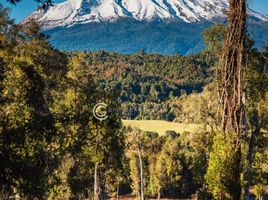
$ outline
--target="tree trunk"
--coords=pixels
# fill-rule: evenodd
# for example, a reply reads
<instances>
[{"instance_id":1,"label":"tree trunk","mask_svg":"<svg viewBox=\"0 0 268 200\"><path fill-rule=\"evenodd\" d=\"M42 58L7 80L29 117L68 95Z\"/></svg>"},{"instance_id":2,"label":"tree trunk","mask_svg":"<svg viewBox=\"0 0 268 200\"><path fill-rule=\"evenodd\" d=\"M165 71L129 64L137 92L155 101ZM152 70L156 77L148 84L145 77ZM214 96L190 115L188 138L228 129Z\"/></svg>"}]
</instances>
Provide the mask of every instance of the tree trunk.
<instances>
[{"instance_id":1,"label":"tree trunk","mask_svg":"<svg viewBox=\"0 0 268 200\"><path fill-rule=\"evenodd\" d=\"M99 164L103 161L99 161L95 163L94 176L94 200L106 200L108 198L106 194L105 188L105 184L103 178L104 171L103 170L101 167L101 164ZM100 133L99 134L100 127L99 129L98 124L96 124L97 134L95 138L96 146L97 150L98 148L98 147L101 142Z\"/></svg>"},{"instance_id":2,"label":"tree trunk","mask_svg":"<svg viewBox=\"0 0 268 200\"><path fill-rule=\"evenodd\" d=\"M0 193L1 191L0 195L0 199L2 200L6 200L10 199L11 193L11 191L8 186L4 184L3 186L2 184L2 187Z\"/></svg>"},{"instance_id":3,"label":"tree trunk","mask_svg":"<svg viewBox=\"0 0 268 200\"><path fill-rule=\"evenodd\" d=\"M143 178L143 166L142 159L139 147L137 149L137 153L139 158L140 172L140 199L143 200L144 200L144 193Z\"/></svg>"},{"instance_id":4,"label":"tree trunk","mask_svg":"<svg viewBox=\"0 0 268 200\"><path fill-rule=\"evenodd\" d=\"M119 186L120 188L119 182L118 180L117 187L117 200L119 200L119 191L120 193L119 189L120 190Z\"/></svg>"},{"instance_id":5,"label":"tree trunk","mask_svg":"<svg viewBox=\"0 0 268 200\"><path fill-rule=\"evenodd\" d=\"M249 197L250 193L249 192L251 184L252 184L252 165L254 158L254 149L256 138L260 133L261 129L261 125L259 121L259 117L257 117L258 119L256 123L256 127L253 127L253 131L252 129L251 134L249 146L247 157L247 164L246 175L247 183L245 187L245 196L246 200L248 200L251 198Z\"/></svg>"},{"instance_id":6,"label":"tree trunk","mask_svg":"<svg viewBox=\"0 0 268 200\"><path fill-rule=\"evenodd\" d=\"M107 196L104 187L105 189L103 182L103 180L101 178L103 173L100 168L99 163L97 163L95 164L94 181L94 200L106 200L107 198Z\"/></svg>"},{"instance_id":7,"label":"tree trunk","mask_svg":"<svg viewBox=\"0 0 268 200\"><path fill-rule=\"evenodd\" d=\"M161 198L161 187L158 193L157 199L160 200Z\"/></svg>"},{"instance_id":8,"label":"tree trunk","mask_svg":"<svg viewBox=\"0 0 268 200\"><path fill-rule=\"evenodd\" d=\"M224 69L223 85L223 89L221 98L222 112L222 128L224 132L232 134L237 133L240 138L245 124L244 96L243 87L243 75L245 68L245 48L246 26L246 0L229 0L230 5L229 16L228 32L222 59L221 63Z\"/></svg>"},{"instance_id":9,"label":"tree trunk","mask_svg":"<svg viewBox=\"0 0 268 200\"><path fill-rule=\"evenodd\" d=\"M95 163L94 178L94 200L101 200L100 189L99 179L98 174L98 163Z\"/></svg>"},{"instance_id":10,"label":"tree trunk","mask_svg":"<svg viewBox=\"0 0 268 200\"><path fill-rule=\"evenodd\" d=\"M241 137L245 134L246 130L245 99L243 79L243 75L245 70L245 49L246 27L246 0L229 0L230 6L228 16L228 26L227 37L224 45L223 54L221 61L221 64L224 70L223 79L223 87L221 97L222 119L222 129L225 134L229 134L233 136L233 141L236 146L234 150L237 154L237 158L235 163L237 170L233 172L234 183L238 187L232 191L231 198L234 200L239 200L241 197L241 185L240 181L241 165Z\"/></svg>"}]
</instances>

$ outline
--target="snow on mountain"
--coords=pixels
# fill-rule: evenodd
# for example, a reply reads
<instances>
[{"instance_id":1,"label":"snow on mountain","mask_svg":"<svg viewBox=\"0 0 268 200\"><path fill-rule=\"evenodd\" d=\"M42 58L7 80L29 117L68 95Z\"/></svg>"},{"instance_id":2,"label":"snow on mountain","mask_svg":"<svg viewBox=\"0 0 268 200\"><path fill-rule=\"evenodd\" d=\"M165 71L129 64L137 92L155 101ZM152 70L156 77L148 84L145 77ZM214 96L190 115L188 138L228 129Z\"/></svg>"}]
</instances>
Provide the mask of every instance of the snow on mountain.
<instances>
[{"instance_id":1,"label":"snow on mountain","mask_svg":"<svg viewBox=\"0 0 268 200\"><path fill-rule=\"evenodd\" d=\"M222 18L224 17L228 7L228 0L68 0L62 3L52 5L45 9L40 8L33 12L28 18L33 18L42 23L44 29L49 29L61 26L69 26L77 24L82 24L91 22L114 21L120 18L128 18L135 19L140 21L144 20L148 21L157 20L181 20L188 23L206 20L210 21L215 18ZM268 21L268 17L250 10L250 14L261 20Z\"/></svg>"}]
</instances>

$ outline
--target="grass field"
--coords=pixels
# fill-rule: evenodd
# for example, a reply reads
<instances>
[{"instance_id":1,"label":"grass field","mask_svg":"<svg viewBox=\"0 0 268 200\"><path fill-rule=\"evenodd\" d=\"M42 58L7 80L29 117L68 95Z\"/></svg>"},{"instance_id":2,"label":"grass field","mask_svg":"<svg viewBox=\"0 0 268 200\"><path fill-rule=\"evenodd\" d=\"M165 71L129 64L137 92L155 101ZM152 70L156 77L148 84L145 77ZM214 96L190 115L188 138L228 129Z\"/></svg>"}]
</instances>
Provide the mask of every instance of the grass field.
<instances>
[{"instance_id":1,"label":"grass field","mask_svg":"<svg viewBox=\"0 0 268 200\"><path fill-rule=\"evenodd\" d=\"M124 126L128 126L135 127L139 128L140 130L147 131L157 132L160 135L164 135L167 130L172 130L178 132L176 133L191 132L196 132L203 129L203 125L199 124L188 124L171 122L156 120L123 120L123 122Z\"/></svg>"}]
</instances>

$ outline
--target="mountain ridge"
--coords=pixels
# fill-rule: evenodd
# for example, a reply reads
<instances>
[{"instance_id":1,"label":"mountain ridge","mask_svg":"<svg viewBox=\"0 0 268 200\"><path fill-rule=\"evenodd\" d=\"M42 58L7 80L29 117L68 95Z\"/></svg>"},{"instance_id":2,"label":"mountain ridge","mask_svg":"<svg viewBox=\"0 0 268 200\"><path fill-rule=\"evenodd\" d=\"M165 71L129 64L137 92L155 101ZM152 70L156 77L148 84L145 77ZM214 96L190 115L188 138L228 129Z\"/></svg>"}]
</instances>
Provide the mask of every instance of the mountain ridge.
<instances>
[{"instance_id":1,"label":"mountain ridge","mask_svg":"<svg viewBox=\"0 0 268 200\"><path fill-rule=\"evenodd\" d=\"M169 55L178 53L184 55L199 52L205 48L202 34L205 29L217 23L226 23L226 14L228 7L227 0L68 0L62 3L41 7L32 13L26 20L33 18L41 24L42 32L49 36L50 43L56 48L67 51L97 51L102 50L128 54L137 52L143 49L145 53L153 53ZM256 42L256 47L262 48L268 35L268 16L260 14L252 10L248 9L248 28L250 35Z\"/></svg>"}]
</instances>

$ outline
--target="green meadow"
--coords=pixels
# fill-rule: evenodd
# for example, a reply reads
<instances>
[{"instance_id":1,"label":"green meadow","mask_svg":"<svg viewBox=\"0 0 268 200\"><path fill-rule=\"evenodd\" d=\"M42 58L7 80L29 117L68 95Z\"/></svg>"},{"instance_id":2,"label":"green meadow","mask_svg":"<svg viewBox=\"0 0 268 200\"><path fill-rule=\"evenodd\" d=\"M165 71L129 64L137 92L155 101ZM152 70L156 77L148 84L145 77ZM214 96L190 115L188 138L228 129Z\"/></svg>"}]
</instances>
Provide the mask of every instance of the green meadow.
<instances>
[{"instance_id":1,"label":"green meadow","mask_svg":"<svg viewBox=\"0 0 268 200\"><path fill-rule=\"evenodd\" d=\"M201 124L194 124L188 123L190 124L182 123L170 122L159 120L123 120L124 127L125 126L127 126L136 127L143 131L153 132L157 132L160 135L164 135L166 131L174 131L178 133L189 132L191 133L196 132L203 129L205 127Z\"/></svg>"}]
</instances>

